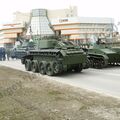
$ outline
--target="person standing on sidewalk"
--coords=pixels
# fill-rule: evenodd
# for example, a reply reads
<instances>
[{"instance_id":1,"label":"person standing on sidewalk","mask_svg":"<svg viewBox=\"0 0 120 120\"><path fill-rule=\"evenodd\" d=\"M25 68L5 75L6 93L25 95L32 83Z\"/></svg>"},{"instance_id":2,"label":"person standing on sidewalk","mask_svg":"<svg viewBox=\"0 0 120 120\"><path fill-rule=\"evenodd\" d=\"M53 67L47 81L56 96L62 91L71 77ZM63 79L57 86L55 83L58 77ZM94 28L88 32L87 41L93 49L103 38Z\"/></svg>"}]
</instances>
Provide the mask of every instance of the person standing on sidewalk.
<instances>
[{"instance_id":1,"label":"person standing on sidewalk","mask_svg":"<svg viewBox=\"0 0 120 120\"><path fill-rule=\"evenodd\" d=\"M11 52L9 48L6 50L7 60L9 60L11 56Z\"/></svg>"}]
</instances>

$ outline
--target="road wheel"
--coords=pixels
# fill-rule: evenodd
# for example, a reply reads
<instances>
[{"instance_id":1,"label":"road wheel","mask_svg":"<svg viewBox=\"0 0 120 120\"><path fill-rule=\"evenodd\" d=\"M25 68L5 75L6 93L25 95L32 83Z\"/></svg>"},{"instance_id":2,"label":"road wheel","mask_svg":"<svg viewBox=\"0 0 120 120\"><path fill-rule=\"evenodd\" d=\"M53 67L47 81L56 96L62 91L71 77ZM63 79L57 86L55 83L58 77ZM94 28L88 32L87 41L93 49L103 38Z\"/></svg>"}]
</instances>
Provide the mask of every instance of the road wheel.
<instances>
[{"instance_id":1,"label":"road wheel","mask_svg":"<svg viewBox=\"0 0 120 120\"><path fill-rule=\"evenodd\" d=\"M102 69L104 66L104 62L101 58L100 60L97 60L96 67L98 69Z\"/></svg>"},{"instance_id":2,"label":"road wheel","mask_svg":"<svg viewBox=\"0 0 120 120\"><path fill-rule=\"evenodd\" d=\"M38 72L38 64L37 60L33 60L32 63L32 72Z\"/></svg>"},{"instance_id":3,"label":"road wheel","mask_svg":"<svg viewBox=\"0 0 120 120\"><path fill-rule=\"evenodd\" d=\"M51 63L47 63L46 66L46 74L50 76L54 75L53 67Z\"/></svg>"},{"instance_id":4,"label":"road wheel","mask_svg":"<svg viewBox=\"0 0 120 120\"><path fill-rule=\"evenodd\" d=\"M83 64L80 64L74 68L75 72L81 72L83 68L82 65Z\"/></svg>"},{"instance_id":5,"label":"road wheel","mask_svg":"<svg viewBox=\"0 0 120 120\"><path fill-rule=\"evenodd\" d=\"M89 59L90 63L89 62L89 67L94 68L94 63L93 59Z\"/></svg>"},{"instance_id":6,"label":"road wheel","mask_svg":"<svg viewBox=\"0 0 120 120\"><path fill-rule=\"evenodd\" d=\"M46 62L42 61L44 62L40 62L39 65L39 72L44 75L46 72Z\"/></svg>"},{"instance_id":7,"label":"road wheel","mask_svg":"<svg viewBox=\"0 0 120 120\"><path fill-rule=\"evenodd\" d=\"M102 69L104 66L104 62L105 61L101 60L100 59L98 69Z\"/></svg>"},{"instance_id":8,"label":"road wheel","mask_svg":"<svg viewBox=\"0 0 120 120\"><path fill-rule=\"evenodd\" d=\"M23 58L21 58L21 63L24 64L25 64L25 59Z\"/></svg>"},{"instance_id":9,"label":"road wheel","mask_svg":"<svg viewBox=\"0 0 120 120\"><path fill-rule=\"evenodd\" d=\"M26 60L25 64L25 68L27 71L31 71L31 60Z\"/></svg>"},{"instance_id":10,"label":"road wheel","mask_svg":"<svg viewBox=\"0 0 120 120\"><path fill-rule=\"evenodd\" d=\"M56 75L57 74L61 71L60 64L58 62L54 62L52 63L53 71Z\"/></svg>"}]
</instances>

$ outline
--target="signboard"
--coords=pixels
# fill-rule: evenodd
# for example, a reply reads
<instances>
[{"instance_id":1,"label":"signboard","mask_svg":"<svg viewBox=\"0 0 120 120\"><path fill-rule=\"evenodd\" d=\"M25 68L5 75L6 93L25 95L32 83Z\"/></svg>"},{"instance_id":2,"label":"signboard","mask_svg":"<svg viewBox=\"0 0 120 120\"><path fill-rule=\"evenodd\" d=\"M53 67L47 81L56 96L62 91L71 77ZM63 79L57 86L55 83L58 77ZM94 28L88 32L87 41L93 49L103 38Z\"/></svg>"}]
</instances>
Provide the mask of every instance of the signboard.
<instances>
[{"instance_id":1,"label":"signboard","mask_svg":"<svg viewBox=\"0 0 120 120\"><path fill-rule=\"evenodd\" d=\"M60 24L61 23L66 22L68 22L68 19L59 19Z\"/></svg>"}]
</instances>

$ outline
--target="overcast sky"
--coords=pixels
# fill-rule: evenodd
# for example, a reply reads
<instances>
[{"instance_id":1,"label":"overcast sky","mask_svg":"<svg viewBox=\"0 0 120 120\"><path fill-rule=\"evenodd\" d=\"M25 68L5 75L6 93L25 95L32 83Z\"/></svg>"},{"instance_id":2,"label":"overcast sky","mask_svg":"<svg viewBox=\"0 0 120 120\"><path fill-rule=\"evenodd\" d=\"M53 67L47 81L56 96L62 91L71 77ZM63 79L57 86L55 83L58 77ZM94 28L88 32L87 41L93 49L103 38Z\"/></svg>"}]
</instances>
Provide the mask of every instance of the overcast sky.
<instances>
[{"instance_id":1,"label":"overcast sky","mask_svg":"<svg viewBox=\"0 0 120 120\"><path fill-rule=\"evenodd\" d=\"M0 2L0 24L7 23L11 22L13 17L13 15L12 14L17 11L24 12L28 12L32 9L37 8L54 9L68 8L70 6L77 6L78 8L78 15L84 17L107 17L114 18L116 24L119 20L120 22L120 0L3 0L1 1Z\"/></svg>"}]
</instances>

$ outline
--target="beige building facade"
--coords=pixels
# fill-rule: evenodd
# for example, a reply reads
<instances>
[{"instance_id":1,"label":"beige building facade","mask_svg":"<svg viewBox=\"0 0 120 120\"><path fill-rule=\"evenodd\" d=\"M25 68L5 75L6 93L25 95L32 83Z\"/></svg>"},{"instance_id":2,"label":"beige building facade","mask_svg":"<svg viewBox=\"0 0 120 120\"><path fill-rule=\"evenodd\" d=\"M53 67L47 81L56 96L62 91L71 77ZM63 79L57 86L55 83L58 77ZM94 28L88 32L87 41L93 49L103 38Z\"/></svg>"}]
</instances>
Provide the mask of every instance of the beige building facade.
<instances>
[{"instance_id":1,"label":"beige building facade","mask_svg":"<svg viewBox=\"0 0 120 120\"><path fill-rule=\"evenodd\" d=\"M4 24L2 28L1 30L0 28L0 46L2 46L12 48L15 43L16 39L20 36L21 36L22 33L23 35L24 25L20 23L14 23L12 24Z\"/></svg>"},{"instance_id":2,"label":"beige building facade","mask_svg":"<svg viewBox=\"0 0 120 120\"><path fill-rule=\"evenodd\" d=\"M69 17L67 18L61 18L51 19L51 22L55 31L59 34L59 32L62 36L66 36L64 37L71 40L76 40L76 42L81 42L85 43L86 42L90 39L95 38L97 39L99 37L110 37L112 34L113 30L114 20L111 18L99 18L83 17Z\"/></svg>"},{"instance_id":3,"label":"beige building facade","mask_svg":"<svg viewBox=\"0 0 120 120\"><path fill-rule=\"evenodd\" d=\"M14 13L13 23L24 23L22 24L27 23L30 21L30 12L28 13L23 13L18 11Z\"/></svg>"},{"instance_id":4,"label":"beige building facade","mask_svg":"<svg viewBox=\"0 0 120 120\"><path fill-rule=\"evenodd\" d=\"M85 17L78 17L77 9L78 8L74 6L64 9L53 10L49 10L43 9L47 11L46 16L51 23L56 34L61 35L66 39L73 40L78 43L82 42L83 43L88 42L89 39L94 38L108 36L106 37L111 37L113 30L114 20L111 18L103 18ZM38 24L40 20L41 22L43 18L44 17L37 17L31 18L31 15L32 11L29 12L31 13L26 13L18 12L14 13L14 19L13 23L21 23L18 25L5 25L0 31L0 43L14 43L15 39L17 38L19 34L22 34L24 30L22 29L27 29L26 33L29 33L30 29L31 22L32 22L32 26L34 26L34 32L35 30L37 34L39 34L43 26L46 26L42 24ZM35 9L38 10L42 11L42 9ZM41 20L38 19L41 18ZM45 25L47 23L46 21ZM41 28L39 27L42 26ZM44 30L45 32L45 27ZM32 29L31 32L32 34ZM34 23L33 21L34 19ZM45 23L45 20L44 21ZM36 21L38 22L35 22Z\"/></svg>"},{"instance_id":5,"label":"beige building facade","mask_svg":"<svg viewBox=\"0 0 120 120\"><path fill-rule=\"evenodd\" d=\"M59 18L72 17L76 17L78 15L77 11L77 7L75 6L70 6L69 8L65 9L61 9L51 10L47 10L48 17L49 19L53 19L56 18L54 19Z\"/></svg>"}]
</instances>

